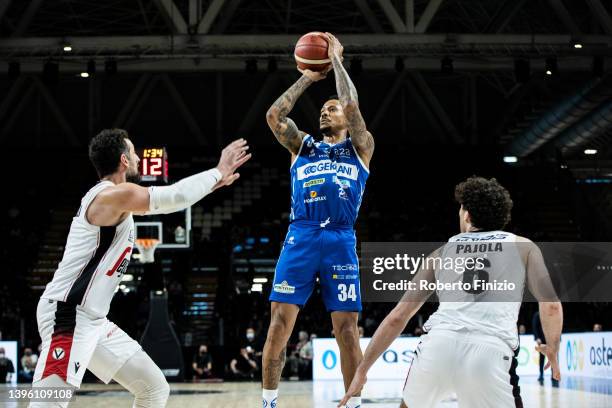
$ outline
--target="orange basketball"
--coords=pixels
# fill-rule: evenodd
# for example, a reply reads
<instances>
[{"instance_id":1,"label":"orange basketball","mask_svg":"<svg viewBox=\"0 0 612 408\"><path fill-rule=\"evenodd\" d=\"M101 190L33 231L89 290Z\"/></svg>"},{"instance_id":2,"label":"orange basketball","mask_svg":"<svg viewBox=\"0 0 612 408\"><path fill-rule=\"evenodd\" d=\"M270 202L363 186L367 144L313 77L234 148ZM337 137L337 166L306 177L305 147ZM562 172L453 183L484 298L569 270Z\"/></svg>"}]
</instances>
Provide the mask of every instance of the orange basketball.
<instances>
[{"instance_id":1,"label":"orange basketball","mask_svg":"<svg viewBox=\"0 0 612 408\"><path fill-rule=\"evenodd\" d=\"M330 64L330 60L328 56L328 42L322 35L320 32L311 32L302 36L296 43L294 56L299 69L308 69L314 71L324 71Z\"/></svg>"}]
</instances>

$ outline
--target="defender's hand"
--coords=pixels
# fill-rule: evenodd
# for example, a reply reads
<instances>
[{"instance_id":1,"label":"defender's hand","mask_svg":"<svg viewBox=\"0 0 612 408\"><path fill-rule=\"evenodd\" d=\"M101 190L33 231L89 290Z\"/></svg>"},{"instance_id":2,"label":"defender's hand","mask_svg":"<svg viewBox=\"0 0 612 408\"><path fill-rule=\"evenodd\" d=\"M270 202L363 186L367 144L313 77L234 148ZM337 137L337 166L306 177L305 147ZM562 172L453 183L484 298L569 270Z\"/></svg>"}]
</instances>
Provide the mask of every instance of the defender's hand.
<instances>
[{"instance_id":1,"label":"defender's hand","mask_svg":"<svg viewBox=\"0 0 612 408\"><path fill-rule=\"evenodd\" d=\"M552 378L559 381L561 377L560 374L560 370L558 358L558 350L553 348L548 345L544 344L539 344L541 345L536 345L535 350L546 356L547 362L544 368L545 370L550 367L552 370Z\"/></svg>"},{"instance_id":2,"label":"defender's hand","mask_svg":"<svg viewBox=\"0 0 612 408\"><path fill-rule=\"evenodd\" d=\"M221 157L219 162L216 168L222 173L222 178L215 186L213 190L225 186L230 185L241 176L235 171L250 159L252 155L247 153L249 147L245 139L238 139L227 146L222 150Z\"/></svg>"},{"instance_id":3,"label":"defender's hand","mask_svg":"<svg viewBox=\"0 0 612 408\"><path fill-rule=\"evenodd\" d=\"M343 47L339 40L332 34L326 31L324 38L328 41L328 55L330 59L336 57L343 61Z\"/></svg>"},{"instance_id":4,"label":"defender's hand","mask_svg":"<svg viewBox=\"0 0 612 408\"><path fill-rule=\"evenodd\" d=\"M339 403L338 408L345 407L351 397L355 396L360 393L363 387L367 380L366 374L364 373L358 368L349 387L349 388L345 395Z\"/></svg>"},{"instance_id":5,"label":"defender's hand","mask_svg":"<svg viewBox=\"0 0 612 408\"><path fill-rule=\"evenodd\" d=\"M326 78L326 77L328 73L332 68L331 64L324 70L319 72L310 70L308 69L302 69L298 68L298 71L301 73L313 82L316 82Z\"/></svg>"}]
</instances>

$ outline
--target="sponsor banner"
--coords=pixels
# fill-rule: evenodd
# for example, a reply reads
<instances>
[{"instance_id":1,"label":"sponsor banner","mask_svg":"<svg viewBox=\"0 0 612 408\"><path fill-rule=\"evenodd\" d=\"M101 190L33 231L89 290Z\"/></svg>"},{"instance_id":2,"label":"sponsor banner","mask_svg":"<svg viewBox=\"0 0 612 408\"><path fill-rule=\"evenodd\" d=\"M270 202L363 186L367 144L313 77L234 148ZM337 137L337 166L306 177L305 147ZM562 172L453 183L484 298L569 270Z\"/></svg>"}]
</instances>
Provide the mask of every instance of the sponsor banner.
<instances>
[{"instance_id":1,"label":"sponsor banner","mask_svg":"<svg viewBox=\"0 0 612 408\"><path fill-rule=\"evenodd\" d=\"M562 374L576 376L580 376L612 379L612 332L591 332L589 333L572 333L562 335L559 358Z\"/></svg>"},{"instance_id":2,"label":"sponsor banner","mask_svg":"<svg viewBox=\"0 0 612 408\"><path fill-rule=\"evenodd\" d=\"M297 168L297 176L298 180L303 180L314 176L318 176L326 174L334 174L338 177L342 177L354 180L358 180L358 174L359 170L356 165L345 163L340 163L329 160L321 160L316 162L303 165Z\"/></svg>"},{"instance_id":3,"label":"sponsor banner","mask_svg":"<svg viewBox=\"0 0 612 408\"><path fill-rule=\"evenodd\" d=\"M5 357L12 361L14 371L12 374L11 380L9 384L12 384L14 387L17 383L17 377L18 371L21 366L18 360L18 345L17 341L0 341L0 348L3 348L5 351Z\"/></svg>"},{"instance_id":4,"label":"sponsor banner","mask_svg":"<svg viewBox=\"0 0 612 408\"><path fill-rule=\"evenodd\" d=\"M583 333L563 334L561 343L559 357L562 376L585 376L612 379L612 332L600 332L598 333ZM368 374L368 380L404 380L410 367L419 338L415 337L401 337L396 339L374 364ZM313 340L313 380L342 380L340 365L339 351L335 338L319 338ZM535 351L535 341L533 335L521 335L517 370L519 376L539 374L539 353ZM365 350L371 339L363 337L360 341L361 349ZM545 371L545 376L550 376L550 369Z\"/></svg>"}]
</instances>

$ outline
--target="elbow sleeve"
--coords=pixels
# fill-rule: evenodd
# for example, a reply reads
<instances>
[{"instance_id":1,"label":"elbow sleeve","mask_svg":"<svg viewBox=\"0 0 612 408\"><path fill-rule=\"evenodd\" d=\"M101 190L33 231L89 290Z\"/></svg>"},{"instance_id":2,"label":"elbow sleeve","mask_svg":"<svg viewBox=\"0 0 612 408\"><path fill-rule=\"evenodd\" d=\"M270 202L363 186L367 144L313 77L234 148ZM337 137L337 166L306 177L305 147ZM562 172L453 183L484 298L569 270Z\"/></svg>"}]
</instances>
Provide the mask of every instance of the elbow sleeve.
<instances>
[{"instance_id":1,"label":"elbow sleeve","mask_svg":"<svg viewBox=\"0 0 612 408\"><path fill-rule=\"evenodd\" d=\"M194 204L210 193L219 180L221 180L222 175L218 169L214 168L183 179L172 185L168 186L155 186L149 187L149 193L150 197L148 214L162 214L174 212L182 210Z\"/></svg>"}]
</instances>

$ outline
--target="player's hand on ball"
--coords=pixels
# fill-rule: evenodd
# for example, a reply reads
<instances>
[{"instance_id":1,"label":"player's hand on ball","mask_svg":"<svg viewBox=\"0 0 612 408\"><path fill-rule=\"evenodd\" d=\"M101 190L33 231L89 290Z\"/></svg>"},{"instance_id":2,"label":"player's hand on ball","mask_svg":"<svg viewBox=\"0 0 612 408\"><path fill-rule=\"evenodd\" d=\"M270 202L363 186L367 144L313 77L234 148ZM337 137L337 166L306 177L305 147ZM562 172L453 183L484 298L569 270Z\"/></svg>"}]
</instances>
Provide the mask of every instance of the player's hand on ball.
<instances>
[{"instance_id":1,"label":"player's hand on ball","mask_svg":"<svg viewBox=\"0 0 612 408\"><path fill-rule=\"evenodd\" d=\"M367 380L366 374L359 369L357 369L349 388L345 395L339 403L338 408L345 407L351 397L358 395L361 391Z\"/></svg>"},{"instance_id":2,"label":"player's hand on ball","mask_svg":"<svg viewBox=\"0 0 612 408\"><path fill-rule=\"evenodd\" d=\"M308 70L310 69L302 69L298 68L298 71L303 75L309 78L312 82L316 82L326 78L327 74L332 68L331 64L324 70L319 72Z\"/></svg>"},{"instance_id":3,"label":"player's hand on ball","mask_svg":"<svg viewBox=\"0 0 612 408\"><path fill-rule=\"evenodd\" d=\"M551 347L545 344L540 344L535 346L535 350L546 356L547 362L544 368L545 370L550 367L552 370L552 378L558 381L561 379L559 363L558 358L558 350Z\"/></svg>"},{"instance_id":4,"label":"player's hand on ball","mask_svg":"<svg viewBox=\"0 0 612 408\"><path fill-rule=\"evenodd\" d=\"M246 140L241 138L231 143L222 150L221 157L219 162L216 168L222 173L222 179L215 185L214 189L229 185L230 185L240 177L240 174L235 171L250 159L252 155L247 152L249 148Z\"/></svg>"},{"instance_id":5,"label":"player's hand on ball","mask_svg":"<svg viewBox=\"0 0 612 408\"><path fill-rule=\"evenodd\" d=\"M325 38L328 42L328 55L330 59L336 57L340 58L341 62L343 59L343 47L339 40L332 34L328 32L325 33Z\"/></svg>"}]
</instances>

